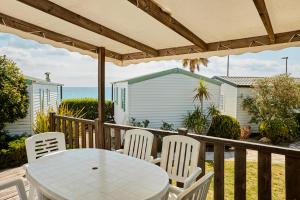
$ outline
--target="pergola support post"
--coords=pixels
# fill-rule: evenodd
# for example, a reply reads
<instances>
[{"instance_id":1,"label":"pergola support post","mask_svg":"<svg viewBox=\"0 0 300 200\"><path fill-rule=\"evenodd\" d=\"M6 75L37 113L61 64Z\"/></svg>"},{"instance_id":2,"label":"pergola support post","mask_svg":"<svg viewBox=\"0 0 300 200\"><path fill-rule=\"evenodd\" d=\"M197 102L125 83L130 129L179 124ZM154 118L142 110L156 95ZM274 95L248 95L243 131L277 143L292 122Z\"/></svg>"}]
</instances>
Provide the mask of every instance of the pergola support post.
<instances>
[{"instance_id":1,"label":"pergola support post","mask_svg":"<svg viewBox=\"0 0 300 200\"><path fill-rule=\"evenodd\" d=\"M99 145L97 148L105 149L105 142L104 123L104 119L105 115L104 111L105 101L105 48L103 47L99 47L97 51L98 53L98 120L98 133L96 133L99 137Z\"/></svg>"}]
</instances>

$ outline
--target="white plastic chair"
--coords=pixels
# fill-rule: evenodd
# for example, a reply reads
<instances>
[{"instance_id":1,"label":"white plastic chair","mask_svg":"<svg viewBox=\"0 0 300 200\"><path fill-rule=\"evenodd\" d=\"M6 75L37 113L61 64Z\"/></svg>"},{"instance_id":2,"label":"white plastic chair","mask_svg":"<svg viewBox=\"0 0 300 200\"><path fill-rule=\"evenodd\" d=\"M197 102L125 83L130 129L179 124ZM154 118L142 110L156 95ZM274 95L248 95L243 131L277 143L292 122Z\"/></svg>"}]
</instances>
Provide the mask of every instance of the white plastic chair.
<instances>
[{"instance_id":1,"label":"white plastic chair","mask_svg":"<svg viewBox=\"0 0 300 200\"><path fill-rule=\"evenodd\" d=\"M12 187L16 187L17 189L20 200L27 200L27 197L24 185L22 180L20 179L17 179L13 180L4 182L0 182L0 190L8 189L8 188Z\"/></svg>"},{"instance_id":2,"label":"white plastic chair","mask_svg":"<svg viewBox=\"0 0 300 200\"><path fill-rule=\"evenodd\" d=\"M54 152L66 150L65 137L64 133L58 132L44 132L46 133L42 133L34 135L30 137L25 140L26 149L28 161L29 164L34 162L39 158L47 155ZM34 199L37 195L37 199L41 199L41 197L37 192L33 185L30 182L29 198L30 200ZM26 169L27 165L25 165Z\"/></svg>"},{"instance_id":3,"label":"white plastic chair","mask_svg":"<svg viewBox=\"0 0 300 200\"><path fill-rule=\"evenodd\" d=\"M59 151L66 150L65 138L64 133L56 132L45 132L47 133L42 133L34 135L26 139L25 141L28 163L31 163L35 161L39 158L43 156L47 155L53 152Z\"/></svg>"},{"instance_id":4,"label":"white plastic chair","mask_svg":"<svg viewBox=\"0 0 300 200\"><path fill-rule=\"evenodd\" d=\"M153 159L151 155L152 146L154 137L152 133L148 131L139 129L134 129L126 131L125 136L124 149L121 149L117 150L117 152L140 159L149 161L153 160Z\"/></svg>"},{"instance_id":5,"label":"white plastic chair","mask_svg":"<svg viewBox=\"0 0 300 200\"><path fill-rule=\"evenodd\" d=\"M204 200L206 199L210 184L214 174L214 172L209 172L196 182L190 186L190 187L183 191L178 191L173 189L175 188L170 188L169 192L169 196L168 200Z\"/></svg>"},{"instance_id":6,"label":"white plastic chair","mask_svg":"<svg viewBox=\"0 0 300 200\"><path fill-rule=\"evenodd\" d=\"M161 168L165 169L168 174L170 179L179 182L183 183L183 188L185 189L189 187L196 179L200 175L202 171L197 165L198 163L198 159L200 148L200 142L190 137L179 135L173 135L171 136L165 136L163 139L161 158L156 159L152 162L156 163L160 163Z\"/></svg>"}]
</instances>

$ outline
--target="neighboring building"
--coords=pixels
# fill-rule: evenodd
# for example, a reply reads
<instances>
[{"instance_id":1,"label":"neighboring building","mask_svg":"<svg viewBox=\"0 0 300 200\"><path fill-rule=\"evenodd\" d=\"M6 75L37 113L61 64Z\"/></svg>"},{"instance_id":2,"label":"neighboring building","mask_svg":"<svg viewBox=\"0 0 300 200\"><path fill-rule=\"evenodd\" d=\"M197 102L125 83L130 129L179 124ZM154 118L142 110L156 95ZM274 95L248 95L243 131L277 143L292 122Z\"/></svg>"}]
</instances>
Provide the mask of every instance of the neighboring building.
<instances>
[{"instance_id":1,"label":"neighboring building","mask_svg":"<svg viewBox=\"0 0 300 200\"><path fill-rule=\"evenodd\" d=\"M240 123L241 127L251 126L252 132L258 132L258 124L250 124L251 117L247 111L242 108L242 102L244 98L250 97L254 97L254 92L251 86L258 80L265 77L234 77L220 76L216 76L212 78L222 82L221 88L220 99L220 110L222 114L229 115L236 118Z\"/></svg>"},{"instance_id":2,"label":"neighboring building","mask_svg":"<svg viewBox=\"0 0 300 200\"><path fill-rule=\"evenodd\" d=\"M183 126L183 118L187 115L188 111L193 111L196 103L199 102L193 102L193 98L200 79L204 80L210 94L210 98L208 101L204 101L204 109L207 109L212 103L219 107L220 82L179 68L176 68L164 71L138 77L113 83L114 117L117 124L129 124L131 118L135 118L137 121L150 120L149 128L160 128L163 121L174 124L174 128L178 128Z\"/></svg>"},{"instance_id":3,"label":"neighboring building","mask_svg":"<svg viewBox=\"0 0 300 200\"><path fill-rule=\"evenodd\" d=\"M28 113L26 117L22 119L20 119L13 123L7 124L6 125L5 129L9 131L10 134L22 134L24 133L29 134L33 134L33 128L36 117L37 112L42 111L47 112L50 108L56 111L59 104L60 104L62 97L62 84L51 82L49 77L49 73L46 73L46 80L38 79L33 77L25 76L26 81L28 86L27 90L30 104L28 109Z\"/></svg>"}]
</instances>

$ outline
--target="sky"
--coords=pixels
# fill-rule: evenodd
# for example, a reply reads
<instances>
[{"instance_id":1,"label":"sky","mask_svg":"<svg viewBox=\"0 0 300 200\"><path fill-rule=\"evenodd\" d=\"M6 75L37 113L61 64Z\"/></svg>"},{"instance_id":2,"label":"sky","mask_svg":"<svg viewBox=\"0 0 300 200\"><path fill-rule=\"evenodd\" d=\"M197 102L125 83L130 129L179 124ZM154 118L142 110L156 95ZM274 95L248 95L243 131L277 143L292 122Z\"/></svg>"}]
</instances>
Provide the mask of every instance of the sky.
<instances>
[{"instance_id":1,"label":"sky","mask_svg":"<svg viewBox=\"0 0 300 200\"><path fill-rule=\"evenodd\" d=\"M50 45L41 44L35 41L23 39L15 35L4 33L0 33L0 55L4 55L16 62L21 71L26 75L44 79L44 72L51 72L51 81L62 83L66 87L97 87L97 60L85 55L60 48L56 48ZM288 56L288 72L295 77L300 77L300 48L294 47L277 51L266 51L258 53L249 53L241 55L234 55L230 56L230 76L271 76L285 72L285 61L280 58ZM173 60L169 61L156 61L120 67L108 62L106 65L106 86L109 86L111 82L125 79L156 72L177 67L181 68L183 63L179 60ZM202 67L198 73L210 77L218 75L226 75L227 61L227 57L211 57L207 68Z\"/></svg>"}]
</instances>

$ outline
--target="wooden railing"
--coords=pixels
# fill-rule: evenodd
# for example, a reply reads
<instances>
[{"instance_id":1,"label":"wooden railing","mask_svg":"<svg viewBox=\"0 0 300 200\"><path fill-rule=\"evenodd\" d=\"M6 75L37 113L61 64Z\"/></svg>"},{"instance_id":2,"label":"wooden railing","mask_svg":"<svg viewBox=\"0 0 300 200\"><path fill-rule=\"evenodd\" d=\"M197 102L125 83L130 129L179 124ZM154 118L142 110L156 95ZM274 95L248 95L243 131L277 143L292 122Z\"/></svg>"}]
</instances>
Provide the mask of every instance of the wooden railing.
<instances>
[{"instance_id":1,"label":"wooden railing","mask_svg":"<svg viewBox=\"0 0 300 200\"><path fill-rule=\"evenodd\" d=\"M285 159L285 191L287 200L300 200L300 151L293 149L275 146L220 138L188 133L185 129L181 129L177 132L152 129L144 129L151 132L155 135L155 139L152 150L152 154L155 158L161 149L161 138L168 135L181 134L191 137L201 142L200 156L198 162L203 171L201 175L202 177L206 170L205 163L206 150L207 144L213 148L214 158L214 170L215 174L214 181L214 200L224 200L224 157L225 147L231 147L234 152L234 200L246 200L246 150L253 150L258 152L257 164L258 168L258 200L268 200L272 199L272 188L271 165L272 167L271 154L277 154L284 155ZM64 132L66 136L67 145L71 148L99 147L100 139L97 120L91 120L79 119L51 114L50 120L51 130ZM136 127L105 123L104 128L104 143L105 149L112 150L116 150L121 148L123 135L126 130L137 128Z\"/></svg>"}]
</instances>

